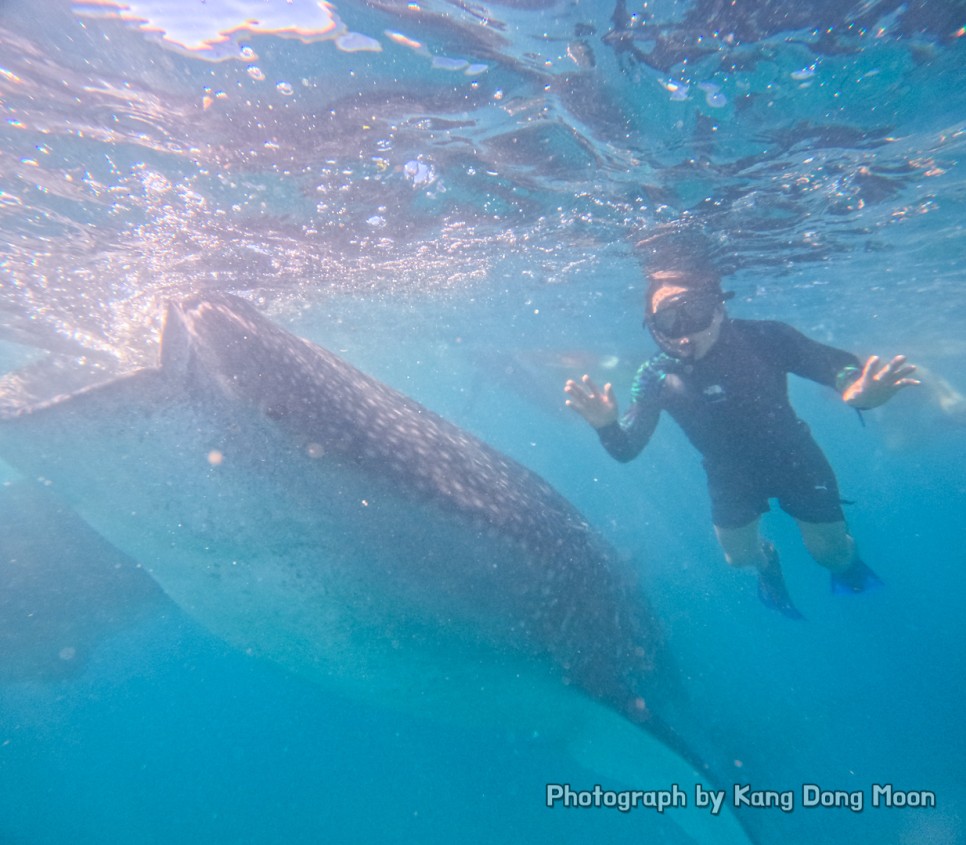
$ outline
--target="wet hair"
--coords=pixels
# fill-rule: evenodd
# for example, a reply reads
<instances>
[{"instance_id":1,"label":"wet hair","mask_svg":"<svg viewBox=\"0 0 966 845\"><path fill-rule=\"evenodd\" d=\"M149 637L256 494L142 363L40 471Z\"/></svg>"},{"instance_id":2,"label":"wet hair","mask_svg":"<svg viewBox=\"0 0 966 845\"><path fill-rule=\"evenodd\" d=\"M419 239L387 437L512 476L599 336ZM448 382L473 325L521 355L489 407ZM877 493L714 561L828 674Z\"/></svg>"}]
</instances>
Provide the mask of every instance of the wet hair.
<instances>
[{"instance_id":1,"label":"wet hair","mask_svg":"<svg viewBox=\"0 0 966 845\"><path fill-rule=\"evenodd\" d=\"M637 243L637 250L644 264L648 280L645 302L648 308L655 290L666 285L679 286L697 294L722 295L721 275L713 256L713 248L709 239L700 231L676 228L651 233Z\"/></svg>"}]
</instances>

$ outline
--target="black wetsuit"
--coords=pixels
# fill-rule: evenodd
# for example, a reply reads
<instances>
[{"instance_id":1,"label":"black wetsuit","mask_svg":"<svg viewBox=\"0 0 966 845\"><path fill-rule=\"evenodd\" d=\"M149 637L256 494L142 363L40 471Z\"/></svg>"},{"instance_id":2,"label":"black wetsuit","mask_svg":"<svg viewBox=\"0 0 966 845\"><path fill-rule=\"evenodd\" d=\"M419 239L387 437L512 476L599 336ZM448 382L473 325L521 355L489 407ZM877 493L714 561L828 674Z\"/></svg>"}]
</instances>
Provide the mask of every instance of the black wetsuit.
<instances>
[{"instance_id":1,"label":"black wetsuit","mask_svg":"<svg viewBox=\"0 0 966 845\"><path fill-rule=\"evenodd\" d=\"M852 354L814 342L783 322L726 320L716 343L699 361L681 360L661 352L640 367L633 385L633 404L620 420L598 430L600 438L607 451L619 461L630 461L644 448L653 433L662 409L669 412L704 458L715 526L730 528L744 526L768 509L768 498L777 498L783 510L806 522L831 522L843 520L835 474L804 423L797 417L788 400L787 373L792 373L841 390L860 373L860 361Z\"/></svg>"}]
</instances>

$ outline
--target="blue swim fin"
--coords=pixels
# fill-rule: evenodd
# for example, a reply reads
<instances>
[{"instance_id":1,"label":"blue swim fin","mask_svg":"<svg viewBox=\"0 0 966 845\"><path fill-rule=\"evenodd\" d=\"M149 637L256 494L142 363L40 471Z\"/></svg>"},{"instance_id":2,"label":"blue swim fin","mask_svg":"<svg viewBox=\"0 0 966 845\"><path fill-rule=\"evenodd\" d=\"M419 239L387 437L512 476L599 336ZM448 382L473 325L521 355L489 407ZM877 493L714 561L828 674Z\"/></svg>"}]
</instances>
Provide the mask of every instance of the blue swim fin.
<instances>
[{"instance_id":1,"label":"blue swim fin","mask_svg":"<svg viewBox=\"0 0 966 845\"><path fill-rule=\"evenodd\" d=\"M758 597L765 606L778 611L791 619L801 620L805 618L794 605L787 590L781 569L778 552L772 543L763 540L762 550L768 560L766 567L758 572Z\"/></svg>"},{"instance_id":2,"label":"blue swim fin","mask_svg":"<svg viewBox=\"0 0 966 845\"><path fill-rule=\"evenodd\" d=\"M838 573L832 573L830 577L830 588L833 593L846 595L864 592L884 585L884 583L866 564L856 557L850 567L845 571Z\"/></svg>"}]
</instances>

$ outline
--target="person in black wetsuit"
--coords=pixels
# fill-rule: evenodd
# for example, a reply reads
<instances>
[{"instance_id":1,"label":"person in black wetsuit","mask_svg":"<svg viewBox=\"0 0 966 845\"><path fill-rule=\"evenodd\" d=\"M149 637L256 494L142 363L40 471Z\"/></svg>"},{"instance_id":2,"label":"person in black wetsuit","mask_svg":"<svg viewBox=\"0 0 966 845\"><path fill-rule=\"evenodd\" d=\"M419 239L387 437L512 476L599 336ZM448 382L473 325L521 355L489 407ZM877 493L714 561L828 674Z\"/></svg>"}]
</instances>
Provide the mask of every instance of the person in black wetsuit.
<instances>
[{"instance_id":1,"label":"person in black wetsuit","mask_svg":"<svg viewBox=\"0 0 966 845\"><path fill-rule=\"evenodd\" d=\"M566 382L567 404L593 426L606 450L620 462L631 461L647 444L664 409L673 417L704 458L715 531L729 565L754 567L758 573L759 596L765 604L795 618L800 617L786 590L776 549L759 535L759 523L771 497L797 521L806 548L818 563L830 570L833 591L860 592L880 581L859 558L845 522L834 472L804 423L796 415L786 395L788 372L834 388L848 405L861 410L880 406L905 386L917 384L914 367L901 355L882 365L874 355L863 364L853 354L813 341L783 322L729 319L723 304L732 294L722 292L719 276L710 267L685 261L650 274L644 322L662 351L641 366L634 380L630 410L621 416L611 383L600 390L588 376Z\"/></svg>"}]
</instances>

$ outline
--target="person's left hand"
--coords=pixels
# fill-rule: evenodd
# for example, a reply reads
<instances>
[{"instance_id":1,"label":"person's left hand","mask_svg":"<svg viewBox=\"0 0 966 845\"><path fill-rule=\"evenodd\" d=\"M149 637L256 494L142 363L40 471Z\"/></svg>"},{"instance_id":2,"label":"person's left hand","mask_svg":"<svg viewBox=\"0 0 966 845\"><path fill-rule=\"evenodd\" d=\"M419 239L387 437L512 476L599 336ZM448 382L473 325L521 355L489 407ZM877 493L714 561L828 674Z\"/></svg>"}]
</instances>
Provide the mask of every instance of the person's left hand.
<instances>
[{"instance_id":1,"label":"person's left hand","mask_svg":"<svg viewBox=\"0 0 966 845\"><path fill-rule=\"evenodd\" d=\"M879 357L874 355L869 357L859 378L843 392L843 399L847 404L860 410L868 410L884 404L901 389L908 386L919 385L920 381L910 377L916 370L916 366L906 363L906 356L897 355L889 362L881 366Z\"/></svg>"}]
</instances>

